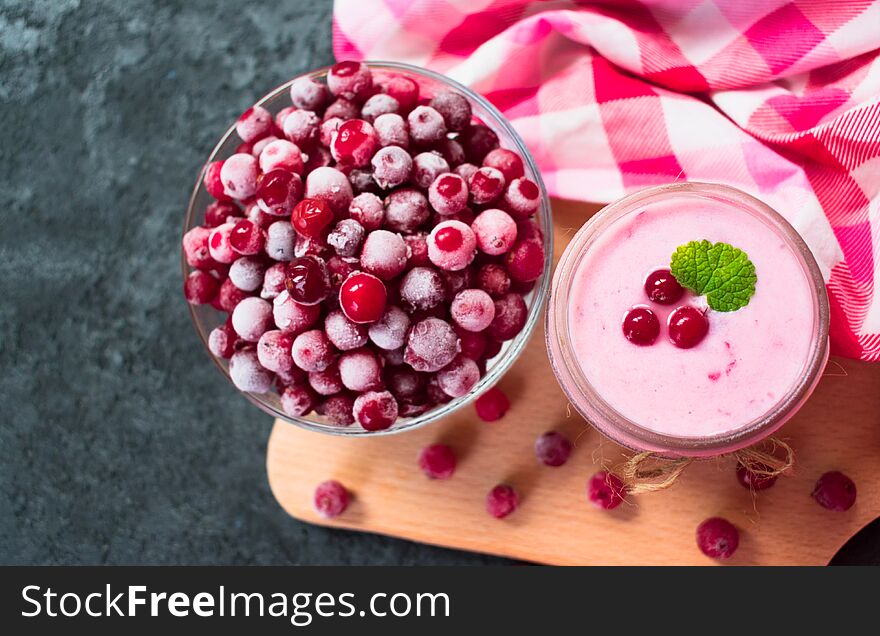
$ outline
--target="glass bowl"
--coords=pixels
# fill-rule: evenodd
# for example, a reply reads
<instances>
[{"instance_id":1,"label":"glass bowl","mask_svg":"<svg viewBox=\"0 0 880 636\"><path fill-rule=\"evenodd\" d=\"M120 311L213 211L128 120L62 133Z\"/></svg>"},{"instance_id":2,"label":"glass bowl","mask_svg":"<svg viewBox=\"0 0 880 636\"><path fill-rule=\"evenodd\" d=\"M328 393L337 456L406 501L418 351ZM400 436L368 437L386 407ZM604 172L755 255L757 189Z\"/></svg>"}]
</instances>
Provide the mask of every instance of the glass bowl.
<instances>
[{"instance_id":1,"label":"glass bowl","mask_svg":"<svg viewBox=\"0 0 880 636\"><path fill-rule=\"evenodd\" d=\"M553 252L553 237L550 205L544 185L533 158L522 139L499 111L483 97L451 79L428 70L405 64L390 62L365 62L371 68L375 80L381 83L390 76L403 75L415 81L419 86L421 96L431 96L439 90L451 89L464 95L471 103L474 117L497 134L501 147L513 150L522 157L525 167L525 175L539 185L541 196L540 207L534 218L543 232L545 256L544 271L531 292L524 297L528 308L527 321L522 331L512 340L505 342L499 354L488 361L485 374L467 395L452 400L415 417L400 418L388 429L380 431L367 431L356 423L349 426L334 425L316 413L293 418L283 411L278 394L274 392L259 394L242 392L253 404L274 417L310 430L329 434L363 436L392 434L420 427L459 410L497 382L519 356L539 320L548 291ZM232 383L228 369L228 361L210 354L207 343L210 331L224 322L225 314L214 309L209 305L187 305L194 327L206 351L222 374ZM289 94L290 84L300 77L309 77L324 82L329 69L325 67L300 76L280 86L256 102L274 115L283 108L291 105ZM202 185L203 167L189 200L184 222L183 233L200 224L205 208L214 200ZM204 164L231 156L240 142L233 125L224 134ZM185 278L191 270L181 252L182 273Z\"/></svg>"}]
</instances>

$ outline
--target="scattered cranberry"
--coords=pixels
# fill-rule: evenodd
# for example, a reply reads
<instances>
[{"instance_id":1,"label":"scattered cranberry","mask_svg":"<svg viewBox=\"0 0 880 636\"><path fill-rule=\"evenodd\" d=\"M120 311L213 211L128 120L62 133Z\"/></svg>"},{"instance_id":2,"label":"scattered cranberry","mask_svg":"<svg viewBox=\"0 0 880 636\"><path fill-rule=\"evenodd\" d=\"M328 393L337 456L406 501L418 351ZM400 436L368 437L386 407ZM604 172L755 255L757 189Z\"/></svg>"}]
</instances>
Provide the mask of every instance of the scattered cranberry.
<instances>
[{"instance_id":1,"label":"scattered cranberry","mask_svg":"<svg viewBox=\"0 0 880 636\"><path fill-rule=\"evenodd\" d=\"M653 311L645 307L639 306L635 306L626 313L623 320L622 327L624 335L630 342L640 346L648 346L654 343L659 333L660 327L659 321Z\"/></svg>"},{"instance_id":2,"label":"scattered cranberry","mask_svg":"<svg viewBox=\"0 0 880 636\"><path fill-rule=\"evenodd\" d=\"M417 106L408 114L407 119L410 135L412 139L416 144L427 145L437 142L444 138L447 132L446 125L442 116L438 111L429 106Z\"/></svg>"},{"instance_id":3,"label":"scattered cranberry","mask_svg":"<svg viewBox=\"0 0 880 636\"><path fill-rule=\"evenodd\" d=\"M736 476L739 483L744 487L750 490L755 491L763 490L769 488L775 484L777 480L777 475L766 475L750 470L741 463L737 463L736 470ZM770 469L766 466L759 464L754 467L760 471Z\"/></svg>"},{"instance_id":4,"label":"scattered cranberry","mask_svg":"<svg viewBox=\"0 0 880 636\"><path fill-rule=\"evenodd\" d=\"M821 506L829 510L840 512L849 510L855 502L857 494L856 484L849 477L838 471L831 471L823 474L817 481L811 496Z\"/></svg>"},{"instance_id":5,"label":"scattered cranberry","mask_svg":"<svg viewBox=\"0 0 880 636\"><path fill-rule=\"evenodd\" d=\"M301 417L306 415L313 410L316 402L316 398L309 387L302 385L291 385L284 389L280 396L280 400L282 408L287 415L291 417Z\"/></svg>"},{"instance_id":6,"label":"scattered cranberry","mask_svg":"<svg viewBox=\"0 0 880 636\"><path fill-rule=\"evenodd\" d=\"M701 342L708 332L709 326L708 319L703 311L693 306L683 306L676 309L668 316L668 332L670 341L677 347L686 349L694 347Z\"/></svg>"},{"instance_id":7,"label":"scattered cranberry","mask_svg":"<svg viewBox=\"0 0 880 636\"><path fill-rule=\"evenodd\" d=\"M327 76L327 86L333 95L350 100L363 101L369 94L373 86L372 74L368 66L358 61L343 61L331 66Z\"/></svg>"},{"instance_id":8,"label":"scattered cranberry","mask_svg":"<svg viewBox=\"0 0 880 636\"><path fill-rule=\"evenodd\" d=\"M375 230L368 234L362 248L360 259L360 264L365 271L387 281L399 275L406 267L407 259L406 244L400 235L386 230Z\"/></svg>"},{"instance_id":9,"label":"scattered cranberry","mask_svg":"<svg viewBox=\"0 0 880 636\"><path fill-rule=\"evenodd\" d=\"M736 527L724 518L714 517L703 521L696 529L696 539L699 549L708 557L721 560L730 558L735 552L739 543L739 533Z\"/></svg>"},{"instance_id":10,"label":"scattered cranberry","mask_svg":"<svg viewBox=\"0 0 880 636\"><path fill-rule=\"evenodd\" d=\"M478 415L483 421L490 422L496 421L502 418L510 408L510 402L506 395L498 387L493 387L488 390L476 400L475 405L476 411Z\"/></svg>"},{"instance_id":11,"label":"scattered cranberry","mask_svg":"<svg viewBox=\"0 0 880 636\"><path fill-rule=\"evenodd\" d=\"M382 317L385 308L387 297L387 293L384 283L378 278L368 273L356 272L349 276L343 283L340 289L339 300L341 309L350 320L356 323L369 323L378 320Z\"/></svg>"},{"instance_id":12,"label":"scattered cranberry","mask_svg":"<svg viewBox=\"0 0 880 636\"><path fill-rule=\"evenodd\" d=\"M587 487L587 493L589 501L601 509L608 510L615 508L621 504L625 497L625 487L622 481L617 475L604 471L599 471L592 476L588 482Z\"/></svg>"},{"instance_id":13,"label":"scattered cranberry","mask_svg":"<svg viewBox=\"0 0 880 636\"><path fill-rule=\"evenodd\" d=\"M320 516L326 518L333 518L342 514L348 506L349 502L349 493L341 483L335 480L329 480L322 483L316 488L313 499L315 509Z\"/></svg>"},{"instance_id":14,"label":"scattered cranberry","mask_svg":"<svg viewBox=\"0 0 880 636\"><path fill-rule=\"evenodd\" d=\"M456 458L454 453L450 447L444 444L432 444L422 449L419 454L417 462L419 466L426 476L432 479L443 480L449 479L454 473L456 466Z\"/></svg>"},{"instance_id":15,"label":"scattered cranberry","mask_svg":"<svg viewBox=\"0 0 880 636\"><path fill-rule=\"evenodd\" d=\"M261 365L254 349L243 349L232 354L229 361L229 375L234 385L243 392L262 393L268 392L272 386L272 374Z\"/></svg>"},{"instance_id":16,"label":"scattered cranberry","mask_svg":"<svg viewBox=\"0 0 880 636\"><path fill-rule=\"evenodd\" d=\"M646 294L651 301L664 305L670 305L679 301L684 294L684 290L668 269L661 269L653 272L647 277L644 287Z\"/></svg>"},{"instance_id":17,"label":"scattered cranberry","mask_svg":"<svg viewBox=\"0 0 880 636\"><path fill-rule=\"evenodd\" d=\"M555 467L559 467L566 463L572 452L572 444L565 436L558 432L554 431L550 431L543 434L536 439L535 446L535 453L539 461L548 466Z\"/></svg>"},{"instance_id":18,"label":"scattered cranberry","mask_svg":"<svg viewBox=\"0 0 880 636\"><path fill-rule=\"evenodd\" d=\"M205 168L203 179L204 186L208 193L218 201L223 202L230 201L231 197L226 194L221 177L221 170L225 161L216 161L208 164Z\"/></svg>"},{"instance_id":19,"label":"scattered cranberry","mask_svg":"<svg viewBox=\"0 0 880 636\"><path fill-rule=\"evenodd\" d=\"M324 261L317 256L305 256L293 259L288 266L286 284L286 288L292 299L300 304L309 305L315 305L325 299L330 294L330 286L329 275Z\"/></svg>"},{"instance_id":20,"label":"scattered cranberry","mask_svg":"<svg viewBox=\"0 0 880 636\"><path fill-rule=\"evenodd\" d=\"M191 304L198 305L210 303L218 294L220 287L220 282L210 274L201 270L197 270L190 273L184 281L184 294L187 301Z\"/></svg>"},{"instance_id":21,"label":"scattered cranberry","mask_svg":"<svg viewBox=\"0 0 880 636\"><path fill-rule=\"evenodd\" d=\"M379 187L383 189L389 189L402 184L409 180L413 165L413 160L407 151L397 146L387 146L382 148L372 156L371 164L373 169L373 177Z\"/></svg>"},{"instance_id":22,"label":"scattered cranberry","mask_svg":"<svg viewBox=\"0 0 880 636\"><path fill-rule=\"evenodd\" d=\"M495 316L487 331L488 335L499 341L505 341L513 339L524 328L528 314L528 309L521 295L513 292L509 293L495 300Z\"/></svg>"},{"instance_id":23,"label":"scattered cranberry","mask_svg":"<svg viewBox=\"0 0 880 636\"><path fill-rule=\"evenodd\" d=\"M390 78L385 86L386 94L394 98L399 103L400 112L407 113L417 105L419 97L419 88L417 83L411 79L407 77L397 75Z\"/></svg>"},{"instance_id":24,"label":"scattered cranberry","mask_svg":"<svg viewBox=\"0 0 880 636\"><path fill-rule=\"evenodd\" d=\"M389 391L368 391L358 396L355 400L353 411L356 419L364 429L371 431L384 430L390 427L398 417L398 408L397 401Z\"/></svg>"},{"instance_id":25,"label":"scattered cranberry","mask_svg":"<svg viewBox=\"0 0 880 636\"><path fill-rule=\"evenodd\" d=\"M378 137L373 127L369 122L359 119L351 119L341 124L330 145L331 153L334 159L344 165L361 167L369 164L371 158L379 145ZM409 160L409 155L404 152Z\"/></svg>"},{"instance_id":26,"label":"scattered cranberry","mask_svg":"<svg viewBox=\"0 0 880 636\"><path fill-rule=\"evenodd\" d=\"M498 484L488 493L485 504L487 512L492 516L498 519L506 517L516 510L519 502L517 493L511 486L503 484Z\"/></svg>"}]
</instances>

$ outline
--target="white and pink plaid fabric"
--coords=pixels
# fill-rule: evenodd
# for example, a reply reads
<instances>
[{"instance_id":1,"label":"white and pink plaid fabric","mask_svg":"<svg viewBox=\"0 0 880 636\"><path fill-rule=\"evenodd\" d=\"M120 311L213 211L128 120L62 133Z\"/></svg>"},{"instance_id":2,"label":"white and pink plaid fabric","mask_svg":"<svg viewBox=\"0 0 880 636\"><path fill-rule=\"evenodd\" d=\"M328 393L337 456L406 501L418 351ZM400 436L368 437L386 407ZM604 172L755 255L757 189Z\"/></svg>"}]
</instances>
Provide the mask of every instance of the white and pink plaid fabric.
<instances>
[{"instance_id":1,"label":"white and pink plaid fabric","mask_svg":"<svg viewBox=\"0 0 880 636\"><path fill-rule=\"evenodd\" d=\"M874 291L880 276L880 1L812 0L610 0L594 2L499 0L337 0L334 15L334 50L338 59L401 60L440 71L479 91L505 113L533 151L551 195L605 203L641 187L679 180L710 181L728 184L754 194L785 215L807 240L824 271L831 300L833 351L841 355L880 361L880 294Z\"/></svg>"}]
</instances>

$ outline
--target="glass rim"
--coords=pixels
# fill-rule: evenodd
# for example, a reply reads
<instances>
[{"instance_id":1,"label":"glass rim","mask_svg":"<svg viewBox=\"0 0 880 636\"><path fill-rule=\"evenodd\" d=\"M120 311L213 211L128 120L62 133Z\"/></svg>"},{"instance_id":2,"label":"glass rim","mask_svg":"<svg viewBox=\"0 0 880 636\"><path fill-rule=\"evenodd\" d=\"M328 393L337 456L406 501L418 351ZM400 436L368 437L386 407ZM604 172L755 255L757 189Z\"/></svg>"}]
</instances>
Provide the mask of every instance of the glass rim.
<instances>
[{"instance_id":1,"label":"glass rim","mask_svg":"<svg viewBox=\"0 0 880 636\"><path fill-rule=\"evenodd\" d=\"M496 133L503 132L510 139L525 163L526 172L538 185L541 196L541 204L535 215L542 230L545 255L544 270L534 287L524 328L509 342L498 360L494 362L467 395L453 399L419 415L398 419L400 423L379 431L369 431L358 426L337 426L306 417L293 417L261 399L261 395L242 391L233 385L234 389L263 411L276 418L315 432L342 436L371 437L395 434L419 428L448 415L467 405L500 380L518 358L528 342L539 320L549 292L552 273L554 239L551 207L546 188L534 159L524 141L506 117L483 96L449 77L427 69L400 62L384 61L363 61L372 70L385 70L422 77L458 91L490 115L493 120L482 122ZM183 224L183 234L195 226L200 210L197 204L200 192L204 191L203 180L207 165L216 160L236 131L234 122L221 137L203 164L189 198ZM232 380L224 363L212 354L208 346L209 331L206 330L193 305L186 303L190 318L206 353L225 378L232 384ZM302 78L323 79L333 65L327 65L299 75L280 85L256 101L255 105L263 106L287 92L294 81ZM182 249L180 255L182 276L185 280L190 270Z\"/></svg>"},{"instance_id":2,"label":"glass rim","mask_svg":"<svg viewBox=\"0 0 880 636\"><path fill-rule=\"evenodd\" d=\"M809 396L819 379L828 357L829 304L824 279L815 258L803 238L789 222L766 203L733 187L705 182L684 182L651 187L632 193L604 207L583 225L573 237L560 259L553 277L545 326L546 344L552 367L563 390L574 407L589 423L615 442L636 451L650 451L671 456L709 456L742 448L770 435L787 421ZM618 219L631 212L637 206L671 197L701 195L724 200L748 211L773 227L788 244L797 257L811 286L814 312L812 344L802 376L774 406L761 416L734 430L706 436L681 437L652 431L621 414L604 400L587 380L571 346L568 302L573 280L581 261L593 240Z\"/></svg>"}]
</instances>

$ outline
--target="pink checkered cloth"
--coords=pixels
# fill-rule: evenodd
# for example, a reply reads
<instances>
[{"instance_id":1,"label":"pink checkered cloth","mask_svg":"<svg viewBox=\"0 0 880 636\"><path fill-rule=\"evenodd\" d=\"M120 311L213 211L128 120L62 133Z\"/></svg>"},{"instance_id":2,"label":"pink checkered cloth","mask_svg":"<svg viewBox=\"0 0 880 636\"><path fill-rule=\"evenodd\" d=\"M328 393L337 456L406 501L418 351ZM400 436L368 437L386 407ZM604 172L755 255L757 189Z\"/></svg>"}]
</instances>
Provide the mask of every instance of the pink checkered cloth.
<instances>
[{"instance_id":1,"label":"pink checkered cloth","mask_svg":"<svg viewBox=\"0 0 880 636\"><path fill-rule=\"evenodd\" d=\"M610 201L641 187L681 180L721 182L750 192L784 214L809 243L826 277L832 310L831 336L834 353L880 361L880 293L875 294L880 248L880 1L676 0L583 2L502 0L336 0L333 29L336 58L406 61L445 73L485 95L510 119L533 152L551 195L577 200Z\"/></svg>"}]
</instances>

